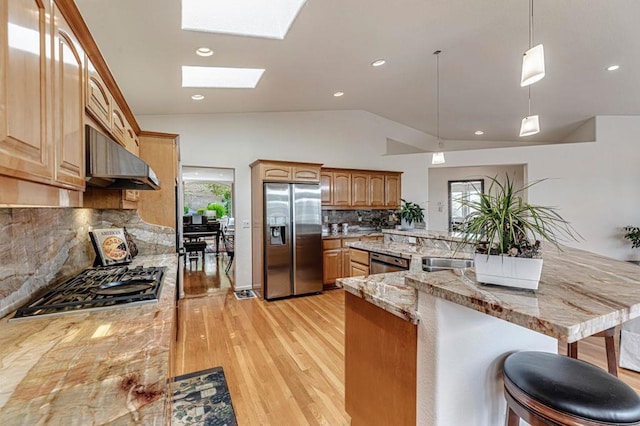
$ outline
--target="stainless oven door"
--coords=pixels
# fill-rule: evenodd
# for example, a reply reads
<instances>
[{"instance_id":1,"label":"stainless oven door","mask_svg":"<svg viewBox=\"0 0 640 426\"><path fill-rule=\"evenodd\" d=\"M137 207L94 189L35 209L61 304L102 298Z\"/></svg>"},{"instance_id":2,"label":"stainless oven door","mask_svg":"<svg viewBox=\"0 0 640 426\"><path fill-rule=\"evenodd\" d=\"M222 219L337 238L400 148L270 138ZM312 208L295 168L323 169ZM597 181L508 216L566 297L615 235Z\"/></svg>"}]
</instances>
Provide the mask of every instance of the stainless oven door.
<instances>
[{"instance_id":1,"label":"stainless oven door","mask_svg":"<svg viewBox=\"0 0 640 426\"><path fill-rule=\"evenodd\" d=\"M375 274L408 270L409 268L409 260L398 257L392 256L376 253L371 253L370 258L370 274Z\"/></svg>"}]
</instances>

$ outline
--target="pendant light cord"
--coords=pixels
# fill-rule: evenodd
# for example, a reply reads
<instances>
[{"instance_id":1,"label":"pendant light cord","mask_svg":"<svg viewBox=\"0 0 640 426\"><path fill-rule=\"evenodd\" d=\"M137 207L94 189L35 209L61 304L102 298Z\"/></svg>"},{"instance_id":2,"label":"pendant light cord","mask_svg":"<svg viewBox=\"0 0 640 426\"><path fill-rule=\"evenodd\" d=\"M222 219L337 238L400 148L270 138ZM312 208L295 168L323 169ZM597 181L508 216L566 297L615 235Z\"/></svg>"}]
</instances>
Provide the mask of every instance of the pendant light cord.
<instances>
[{"instance_id":1,"label":"pendant light cord","mask_svg":"<svg viewBox=\"0 0 640 426\"><path fill-rule=\"evenodd\" d=\"M436 73L437 79L436 94L437 112L436 110L437 124L437 132L438 148L441 148L442 144L440 140L440 134L439 111L440 92L439 87L439 55L441 52L441 50L436 50L433 55L436 55L437 66Z\"/></svg>"},{"instance_id":2,"label":"pendant light cord","mask_svg":"<svg viewBox=\"0 0 640 426\"><path fill-rule=\"evenodd\" d=\"M529 48L530 50L533 46L533 40L534 36L533 29L533 0L529 0L529 7L530 11L529 16Z\"/></svg>"}]
</instances>

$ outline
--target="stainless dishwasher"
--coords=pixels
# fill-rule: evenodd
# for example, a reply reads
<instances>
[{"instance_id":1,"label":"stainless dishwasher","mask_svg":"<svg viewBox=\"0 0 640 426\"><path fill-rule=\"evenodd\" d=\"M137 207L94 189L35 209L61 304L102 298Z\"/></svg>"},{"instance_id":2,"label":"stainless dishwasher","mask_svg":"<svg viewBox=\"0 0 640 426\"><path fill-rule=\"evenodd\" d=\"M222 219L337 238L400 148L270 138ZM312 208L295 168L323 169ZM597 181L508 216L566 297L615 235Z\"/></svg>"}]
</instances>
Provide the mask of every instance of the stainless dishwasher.
<instances>
[{"instance_id":1,"label":"stainless dishwasher","mask_svg":"<svg viewBox=\"0 0 640 426\"><path fill-rule=\"evenodd\" d=\"M409 270L409 260L398 257L376 253L370 253L370 274L375 274L408 270Z\"/></svg>"}]
</instances>

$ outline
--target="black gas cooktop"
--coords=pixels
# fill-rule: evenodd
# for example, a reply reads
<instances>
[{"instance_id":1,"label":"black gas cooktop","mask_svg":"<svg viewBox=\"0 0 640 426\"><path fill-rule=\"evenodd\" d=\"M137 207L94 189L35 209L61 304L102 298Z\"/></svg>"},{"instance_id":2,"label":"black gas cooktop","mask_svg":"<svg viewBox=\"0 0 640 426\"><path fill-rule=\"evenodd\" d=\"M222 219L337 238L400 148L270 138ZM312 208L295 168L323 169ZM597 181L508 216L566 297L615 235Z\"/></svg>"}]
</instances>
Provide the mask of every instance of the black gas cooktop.
<instances>
[{"instance_id":1,"label":"black gas cooktop","mask_svg":"<svg viewBox=\"0 0 640 426\"><path fill-rule=\"evenodd\" d=\"M144 268L140 266L133 268L125 266L114 266L110 267L100 267L87 269L60 284L54 286L18 310L12 320L24 319L32 317L51 316L63 314L84 312L88 310L105 309L157 302L160 294L165 267L150 267Z\"/></svg>"}]
</instances>

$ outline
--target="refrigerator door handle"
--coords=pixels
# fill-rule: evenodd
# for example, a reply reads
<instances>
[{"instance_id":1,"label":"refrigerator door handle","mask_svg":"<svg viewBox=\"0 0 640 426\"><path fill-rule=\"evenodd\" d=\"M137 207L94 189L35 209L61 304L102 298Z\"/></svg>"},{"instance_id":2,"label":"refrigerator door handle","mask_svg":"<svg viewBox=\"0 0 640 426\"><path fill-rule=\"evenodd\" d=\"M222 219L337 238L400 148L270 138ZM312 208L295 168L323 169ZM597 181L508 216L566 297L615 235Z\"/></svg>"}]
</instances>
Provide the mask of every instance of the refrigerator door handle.
<instances>
[{"instance_id":1,"label":"refrigerator door handle","mask_svg":"<svg viewBox=\"0 0 640 426\"><path fill-rule=\"evenodd\" d=\"M290 245L292 249L292 262L291 289L291 293L294 294L294 288L295 278L297 275L297 252L296 235L297 233L296 226L295 185L296 184L292 184L290 192L290 205L291 209L290 218Z\"/></svg>"}]
</instances>

